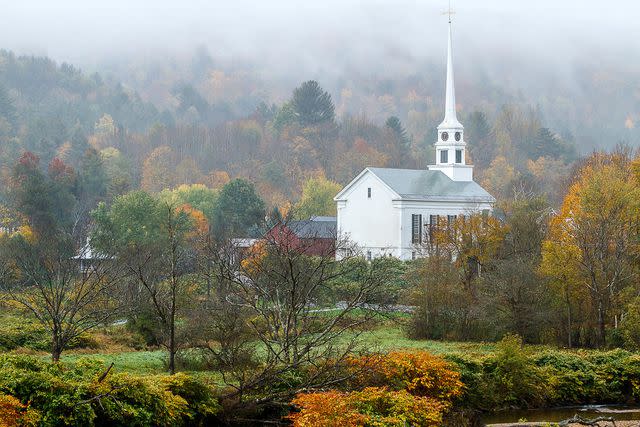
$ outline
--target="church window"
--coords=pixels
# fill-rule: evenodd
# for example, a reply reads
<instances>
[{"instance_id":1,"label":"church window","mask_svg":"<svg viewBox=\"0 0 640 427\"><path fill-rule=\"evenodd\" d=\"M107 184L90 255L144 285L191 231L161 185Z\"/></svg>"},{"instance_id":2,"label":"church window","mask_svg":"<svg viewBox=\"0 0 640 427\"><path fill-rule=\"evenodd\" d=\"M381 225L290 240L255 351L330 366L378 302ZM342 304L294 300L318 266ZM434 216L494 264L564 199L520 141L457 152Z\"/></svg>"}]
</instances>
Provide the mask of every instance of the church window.
<instances>
[{"instance_id":1,"label":"church window","mask_svg":"<svg viewBox=\"0 0 640 427\"><path fill-rule=\"evenodd\" d=\"M456 163L462 163L462 151L461 149L457 149L455 154L456 158Z\"/></svg>"},{"instance_id":2,"label":"church window","mask_svg":"<svg viewBox=\"0 0 640 427\"><path fill-rule=\"evenodd\" d=\"M370 186L367 190L367 197L370 198L371 198L371 194L372 192Z\"/></svg>"},{"instance_id":3,"label":"church window","mask_svg":"<svg viewBox=\"0 0 640 427\"><path fill-rule=\"evenodd\" d=\"M457 219L456 215L447 215L447 225L450 226L451 226L454 221L455 223L456 217Z\"/></svg>"},{"instance_id":4,"label":"church window","mask_svg":"<svg viewBox=\"0 0 640 427\"><path fill-rule=\"evenodd\" d=\"M416 258L416 252L414 251L412 251L412 260L415 260Z\"/></svg>"},{"instance_id":5,"label":"church window","mask_svg":"<svg viewBox=\"0 0 640 427\"><path fill-rule=\"evenodd\" d=\"M440 153L440 163L448 163L448 151L446 150L441 150Z\"/></svg>"},{"instance_id":6,"label":"church window","mask_svg":"<svg viewBox=\"0 0 640 427\"><path fill-rule=\"evenodd\" d=\"M367 256L366 254L367 261L371 261L372 259L372 253L371 251L367 251Z\"/></svg>"},{"instance_id":7,"label":"church window","mask_svg":"<svg viewBox=\"0 0 640 427\"><path fill-rule=\"evenodd\" d=\"M418 214L412 214L412 244L418 244L422 243L422 235L421 231L422 227L422 215Z\"/></svg>"}]
</instances>

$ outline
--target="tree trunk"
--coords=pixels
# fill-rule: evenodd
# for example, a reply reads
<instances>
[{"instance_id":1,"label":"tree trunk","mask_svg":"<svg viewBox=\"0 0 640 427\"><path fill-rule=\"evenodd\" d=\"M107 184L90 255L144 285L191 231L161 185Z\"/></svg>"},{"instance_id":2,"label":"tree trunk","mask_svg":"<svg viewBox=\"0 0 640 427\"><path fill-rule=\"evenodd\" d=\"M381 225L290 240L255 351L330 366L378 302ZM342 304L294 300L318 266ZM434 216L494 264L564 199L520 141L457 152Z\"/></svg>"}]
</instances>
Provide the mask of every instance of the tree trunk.
<instances>
[{"instance_id":1,"label":"tree trunk","mask_svg":"<svg viewBox=\"0 0 640 427\"><path fill-rule=\"evenodd\" d=\"M169 355L169 371L172 376L175 372L175 363L176 345L175 338L176 296L176 286L175 277L172 281L171 301L170 316L170 320Z\"/></svg>"},{"instance_id":2,"label":"tree trunk","mask_svg":"<svg viewBox=\"0 0 640 427\"><path fill-rule=\"evenodd\" d=\"M568 348L572 348L572 318L571 301L569 296L568 287L567 289L566 287L565 292L567 307L567 316L568 338Z\"/></svg>"},{"instance_id":3,"label":"tree trunk","mask_svg":"<svg viewBox=\"0 0 640 427\"><path fill-rule=\"evenodd\" d=\"M604 307L602 302L601 300L598 304L598 320L600 340L600 346L605 348L606 344L606 329L605 318Z\"/></svg>"},{"instance_id":4,"label":"tree trunk","mask_svg":"<svg viewBox=\"0 0 640 427\"><path fill-rule=\"evenodd\" d=\"M58 326L54 326L52 333L52 343L51 352L52 360L55 364L59 362L62 350L60 342L59 331L57 327Z\"/></svg>"}]
</instances>

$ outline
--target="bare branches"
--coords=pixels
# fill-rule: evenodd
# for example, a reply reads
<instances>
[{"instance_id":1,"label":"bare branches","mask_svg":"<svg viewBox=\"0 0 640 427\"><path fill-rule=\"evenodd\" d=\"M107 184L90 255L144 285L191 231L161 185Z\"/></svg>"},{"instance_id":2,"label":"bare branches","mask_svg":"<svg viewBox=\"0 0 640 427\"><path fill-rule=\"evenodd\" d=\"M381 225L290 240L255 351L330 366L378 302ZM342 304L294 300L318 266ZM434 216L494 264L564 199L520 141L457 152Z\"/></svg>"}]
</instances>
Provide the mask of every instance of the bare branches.
<instances>
[{"instance_id":1,"label":"bare branches","mask_svg":"<svg viewBox=\"0 0 640 427\"><path fill-rule=\"evenodd\" d=\"M611 417L605 417L603 416L591 419L586 419L577 415L572 416L574 417L559 422L558 425L561 427L567 427L576 424L588 426L600 426L600 422L606 422L610 423L615 427L616 427L615 418Z\"/></svg>"},{"instance_id":2,"label":"bare branches","mask_svg":"<svg viewBox=\"0 0 640 427\"><path fill-rule=\"evenodd\" d=\"M268 232L251 248L243 252L229 242L220 242L207 248L207 256L212 267L209 271L216 284L215 293L205 307L201 318L213 323L217 329L216 336L204 334L205 347L215 360L224 365L225 380L232 390L224 397L240 403L249 396L255 396L254 404L274 403L303 390L317 389L342 382L346 379L343 367L345 362L355 351L358 346L359 330L376 315L372 303L387 279L383 271L368 269L341 297L340 305L332 293L336 282L352 273L354 252L350 242L331 236L331 244L312 237L300 238L283 223ZM338 261L333 255L340 250L344 258ZM321 307L331 307L328 312ZM217 339L214 345L210 338ZM233 321L228 318L232 312Z\"/></svg>"},{"instance_id":3,"label":"bare branches","mask_svg":"<svg viewBox=\"0 0 640 427\"><path fill-rule=\"evenodd\" d=\"M52 359L57 362L61 353L71 341L86 331L108 322L118 316L123 305L122 299L118 298L120 284L125 274L114 262L112 257L106 255L94 258L89 268L81 269L78 260L59 248L61 242L51 239L32 244L22 241L11 242L12 259L14 270L12 279L4 281L5 290L11 298L33 314L50 332Z\"/></svg>"}]
</instances>

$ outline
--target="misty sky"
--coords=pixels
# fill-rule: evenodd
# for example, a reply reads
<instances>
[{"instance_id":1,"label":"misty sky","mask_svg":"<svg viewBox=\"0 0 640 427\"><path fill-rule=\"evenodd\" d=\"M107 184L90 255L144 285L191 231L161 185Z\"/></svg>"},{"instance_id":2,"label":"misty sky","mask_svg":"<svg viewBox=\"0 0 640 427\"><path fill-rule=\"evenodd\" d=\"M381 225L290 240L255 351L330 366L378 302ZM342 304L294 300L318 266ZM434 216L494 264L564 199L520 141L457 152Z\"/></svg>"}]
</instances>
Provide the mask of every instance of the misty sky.
<instances>
[{"instance_id":1,"label":"misty sky","mask_svg":"<svg viewBox=\"0 0 640 427\"><path fill-rule=\"evenodd\" d=\"M446 18L440 14L447 6L447 0L324 0L320 1L296 0L112 0L108 1L80 0L5 0L1 8L0 47L21 53L48 55L59 61L65 60L83 66L97 64L110 58L137 55L168 55L200 45L207 46L214 56L232 60L245 60L252 58L269 62L275 68L331 66L327 63L343 56L369 64L384 61L385 65L402 64L403 59L424 59L436 54L440 57L444 48ZM489 55L495 53L552 60L551 64L563 64L577 54L596 54L600 61L621 61L627 55L637 62L640 43L640 0L454 0L456 51L458 55Z\"/></svg>"}]
</instances>

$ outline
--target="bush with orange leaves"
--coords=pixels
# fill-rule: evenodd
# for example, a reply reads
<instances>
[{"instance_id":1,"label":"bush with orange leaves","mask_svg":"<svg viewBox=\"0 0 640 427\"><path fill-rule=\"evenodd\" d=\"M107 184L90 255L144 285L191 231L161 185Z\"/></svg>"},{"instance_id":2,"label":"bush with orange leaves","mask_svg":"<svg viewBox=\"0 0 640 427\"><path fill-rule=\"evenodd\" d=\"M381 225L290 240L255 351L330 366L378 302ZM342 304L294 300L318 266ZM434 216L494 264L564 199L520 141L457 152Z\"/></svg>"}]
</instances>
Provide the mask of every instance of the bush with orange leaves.
<instances>
[{"instance_id":1,"label":"bush with orange leaves","mask_svg":"<svg viewBox=\"0 0 640 427\"><path fill-rule=\"evenodd\" d=\"M38 412L33 410L26 405L22 404L19 400L12 396L0 393L0 427L29 426L34 426L38 424L39 418Z\"/></svg>"},{"instance_id":2,"label":"bush with orange leaves","mask_svg":"<svg viewBox=\"0 0 640 427\"><path fill-rule=\"evenodd\" d=\"M337 426L437 426L442 425L443 416L451 407L453 399L461 395L463 385L457 372L445 360L425 352L393 352L383 355L373 355L351 359L348 364L353 377L348 386L359 391L344 392L332 390L330 391L297 395L292 403L299 408L299 412L292 413L288 417L296 427Z\"/></svg>"},{"instance_id":3,"label":"bush with orange leaves","mask_svg":"<svg viewBox=\"0 0 640 427\"><path fill-rule=\"evenodd\" d=\"M394 390L405 390L414 395L434 398L446 402L450 402L455 398L461 395L463 384L460 380L460 374L454 370L450 364L441 358L424 351L407 352L395 351L385 354L379 354L351 359L348 364L356 371L353 381L353 387L387 387Z\"/></svg>"},{"instance_id":4,"label":"bush with orange leaves","mask_svg":"<svg viewBox=\"0 0 640 427\"><path fill-rule=\"evenodd\" d=\"M336 391L331 391L298 395L292 402L302 410L292 414L287 418L297 427L345 427L368 426L384 427L391 426L420 426L433 427L442 425L443 413L447 406L437 399L413 395L405 390L393 391L383 387L370 387L360 391L347 393Z\"/></svg>"}]
</instances>

